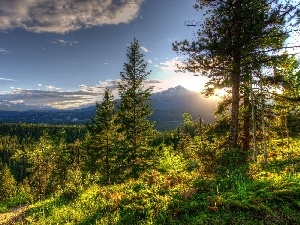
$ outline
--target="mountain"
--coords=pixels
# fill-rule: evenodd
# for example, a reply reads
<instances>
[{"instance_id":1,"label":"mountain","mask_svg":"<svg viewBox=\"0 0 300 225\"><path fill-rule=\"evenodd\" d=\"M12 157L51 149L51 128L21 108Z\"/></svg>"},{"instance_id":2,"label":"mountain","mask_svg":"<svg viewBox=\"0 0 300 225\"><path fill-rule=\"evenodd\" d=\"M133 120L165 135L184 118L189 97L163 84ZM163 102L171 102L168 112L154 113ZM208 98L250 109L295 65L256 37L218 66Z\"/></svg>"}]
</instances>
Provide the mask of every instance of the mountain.
<instances>
[{"instance_id":1,"label":"mountain","mask_svg":"<svg viewBox=\"0 0 300 225\"><path fill-rule=\"evenodd\" d=\"M155 101L152 106L154 111L150 119L156 121L156 127L161 130L166 129L174 128L178 126L183 124L183 119L182 114L186 112L191 114L195 120L201 115L204 120L204 122L209 123L213 122L215 119L213 115L213 112L217 104L217 99L207 98L203 97L200 92L189 91L185 88L181 86L176 86L178 87L171 88L165 91L157 93L152 94L151 99Z\"/></svg>"},{"instance_id":2,"label":"mountain","mask_svg":"<svg viewBox=\"0 0 300 225\"><path fill-rule=\"evenodd\" d=\"M54 109L54 108L46 106L38 105L26 105L23 103L12 103L7 100L0 100L0 111L21 111L38 110L50 110Z\"/></svg>"},{"instance_id":3,"label":"mountain","mask_svg":"<svg viewBox=\"0 0 300 225\"><path fill-rule=\"evenodd\" d=\"M205 122L209 123L214 121L213 111L218 101L210 98L205 98L198 92L190 91L181 86L178 86L161 92L152 94L151 98L154 102L152 106L154 110L153 114L149 117L150 120L155 121L156 128L160 130L166 130L175 128L183 124L183 119L182 114L186 112L190 113L196 120L199 115L202 116ZM92 106L85 108L69 110L57 110L38 107L28 108L31 110L24 110L25 105L23 109L20 104L14 105L10 104L9 111L5 110L0 111L0 122L15 122L38 123L61 124L84 124L89 122L91 118L95 116L95 106Z\"/></svg>"}]
</instances>

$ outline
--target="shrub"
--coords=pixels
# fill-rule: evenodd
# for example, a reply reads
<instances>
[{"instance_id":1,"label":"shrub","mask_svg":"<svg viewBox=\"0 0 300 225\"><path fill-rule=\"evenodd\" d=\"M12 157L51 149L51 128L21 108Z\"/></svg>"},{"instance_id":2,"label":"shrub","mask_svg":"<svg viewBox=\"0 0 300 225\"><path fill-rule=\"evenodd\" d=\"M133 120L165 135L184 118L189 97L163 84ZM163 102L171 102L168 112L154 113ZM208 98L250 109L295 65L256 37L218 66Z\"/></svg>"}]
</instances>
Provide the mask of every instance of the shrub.
<instances>
[{"instance_id":1,"label":"shrub","mask_svg":"<svg viewBox=\"0 0 300 225\"><path fill-rule=\"evenodd\" d=\"M17 188L17 185L14 177L11 173L7 165L4 165L0 174L0 200L5 201L6 201L15 196Z\"/></svg>"}]
</instances>

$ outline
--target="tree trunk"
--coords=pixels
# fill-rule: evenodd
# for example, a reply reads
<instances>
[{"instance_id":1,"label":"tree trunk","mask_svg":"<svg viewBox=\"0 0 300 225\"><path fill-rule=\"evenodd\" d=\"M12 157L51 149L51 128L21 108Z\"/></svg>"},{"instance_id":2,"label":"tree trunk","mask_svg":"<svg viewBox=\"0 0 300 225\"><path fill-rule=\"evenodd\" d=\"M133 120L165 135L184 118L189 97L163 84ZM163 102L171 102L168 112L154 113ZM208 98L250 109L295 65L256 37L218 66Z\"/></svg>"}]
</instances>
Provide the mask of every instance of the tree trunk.
<instances>
[{"instance_id":1,"label":"tree trunk","mask_svg":"<svg viewBox=\"0 0 300 225\"><path fill-rule=\"evenodd\" d=\"M238 130L239 132L238 125L239 106L240 96L240 92L239 94L240 88L240 57L238 54L238 56L234 58L234 67L232 73L232 98L231 113L230 130L229 143L229 147L230 149L234 148L238 148Z\"/></svg>"},{"instance_id":2,"label":"tree trunk","mask_svg":"<svg viewBox=\"0 0 300 225\"><path fill-rule=\"evenodd\" d=\"M256 162L257 162L257 148L256 131L256 113L254 99L254 95L252 85L252 79L250 76L250 90L251 106L252 122L253 141L253 161Z\"/></svg>"},{"instance_id":3,"label":"tree trunk","mask_svg":"<svg viewBox=\"0 0 300 225\"><path fill-rule=\"evenodd\" d=\"M106 166L106 170L107 184L110 184L111 180L110 182L110 174L109 159L109 139L107 136L106 141L106 157L105 162Z\"/></svg>"},{"instance_id":4,"label":"tree trunk","mask_svg":"<svg viewBox=\"0 0 300 225\"><path fill-rule=\"evenodd\" d=\"M231 79L232 85L232 96L231 115L230 128L229 145L229 149L238 148L238 136L239 130L238 121L239 113L240 91L240 87L241 65L241 52L240 48L241 32L241 7L243 1L239 0L235 2L234 7L235 7L234 12L235 14L233 18L235 22L231 39L232 39L232 67Z\"/></svg>"},{"instance_id":5,"label":"tree trunk","mask_svg":"<svg viewBox=\"0 0 300 225\"><path fill-rule=\"evenodd\" d=\"M243 145L243 149L244 151L248 151L250 148L250 117L249 112L250 102L248 93L244 93L244 111L243 122L244 120L243 127L244 132Z\"/></svg>"},{"instance_id":6,"label":"tree trunk","mask_svg":"<svg viewBox=\"0 0 300 225\"><path fill-rule=\"evenodd\" d=\"M267 154L266 137L265 120L265 111L264 113L265 109L265 103L263 90L262 79L260 82L261 99L261 112L262 110L261 116L262 124L263 140L263 145L264 159L264 163L267 164Z\"/></svg>"}]
</instances>

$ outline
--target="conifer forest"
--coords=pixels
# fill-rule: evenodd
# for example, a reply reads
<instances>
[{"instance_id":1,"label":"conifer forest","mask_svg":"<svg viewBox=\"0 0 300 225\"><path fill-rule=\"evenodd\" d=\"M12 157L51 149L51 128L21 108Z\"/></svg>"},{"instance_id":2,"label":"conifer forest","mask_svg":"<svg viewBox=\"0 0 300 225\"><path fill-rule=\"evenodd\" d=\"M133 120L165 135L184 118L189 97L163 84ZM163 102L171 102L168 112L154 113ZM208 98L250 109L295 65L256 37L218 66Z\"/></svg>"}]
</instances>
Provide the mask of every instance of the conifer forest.
<instances>
[{"instance_id":1,"label":"conifer forest","mask_svg":"<svg viewBox=\"0 0 300 225\"><path fill-rule=\"evenodd\" d=\"M150 74L138 41L135 37L127 48L126 57L118 86L119 102L109 88L105 88L102 101L96 102L96 113L86 125L0 123L0 224L97 224L101 225L112 224L126 225L143 224L185 224L189 225L210 224L300 224L300 64L299 55L292 53L291 48L300 47L300 42L291 47L284 43L295 32L300 32L300 5L299 1L255 0L196 0L194 10L207 9L203 22L194 21L192 25L199 27L192 40L174 41L170 47L183 59L177 70L192 72L208 78L203 94L207 97L214 95L216 88L227 91L215 108L215 122L206 124L199 112L199 118L193 118L188 111L182 115L183 126L179 126L175 129L156 130L154 121L148 120L153 112L151 95L154 87L145 87L144 83Z\"/></svg>"}]
</instances>

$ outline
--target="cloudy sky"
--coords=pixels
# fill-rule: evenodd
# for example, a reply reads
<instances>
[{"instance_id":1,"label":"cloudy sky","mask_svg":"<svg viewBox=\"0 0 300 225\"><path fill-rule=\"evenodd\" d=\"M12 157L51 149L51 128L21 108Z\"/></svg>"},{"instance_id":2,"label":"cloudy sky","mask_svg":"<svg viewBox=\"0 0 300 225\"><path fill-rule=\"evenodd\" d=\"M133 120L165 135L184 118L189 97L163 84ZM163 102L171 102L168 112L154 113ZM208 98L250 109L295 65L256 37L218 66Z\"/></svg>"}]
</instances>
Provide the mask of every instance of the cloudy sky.
<instances>
[{"instance_id":1,"label":"cloudy sky","mask_svg":"<svg viewBox=\"0 0 300 225\"><path fill-rule=\"evenodd\" d=\"M22 103L28 105L45 105L60 108L83 107L101 100L104 87L111 87L117 93L116 89L120 73L123 69L123 64L127 62L126 53L128 45L134 38L138 39L148 65L148 70L152 71L145 85L155 85L154 92L181 85L191 90L200 91L206 82L205 78L188 73L175 73L176 65L181 59L172 49L172 43L176 40L192 39L197 28L185 24L192 24L194 20L201 22L203 13L194 9L195 0L0 0L0 104L3 100L15 103ZM300 40L294 39L294 43Z\"/></svg>"},{"instance_id":2,"label":"cloudy sky","mask_svg":"<svg viewBox=\"0 0 300 225\"><path fill-rule=\"evenodd\" d=\"M153 70L146 85L155 85L154 91L160 91L180 84L191 90L199 90L204 86L203 78L194 76L188 73L184 74L175 73L175 64L181 60L172 49L172 42L193 37L194 27L186 26L185 23L195 19L200 20L203 14L193 9L195 0L59 0L0 0L0 100L7 100L13 103L23 103L29 105L37 104L52 106L57 108L82 107L102 99L103 87L116 88L120 73L123 69L123 64L127 62L126 53L128 45L135 37L141 46L141 52L145 55L145 59L148 63L148 70Z\"/></svg>"}]
</instances>

